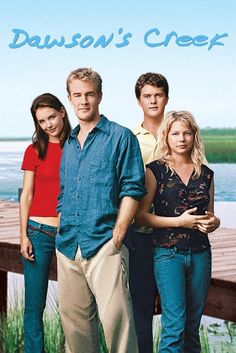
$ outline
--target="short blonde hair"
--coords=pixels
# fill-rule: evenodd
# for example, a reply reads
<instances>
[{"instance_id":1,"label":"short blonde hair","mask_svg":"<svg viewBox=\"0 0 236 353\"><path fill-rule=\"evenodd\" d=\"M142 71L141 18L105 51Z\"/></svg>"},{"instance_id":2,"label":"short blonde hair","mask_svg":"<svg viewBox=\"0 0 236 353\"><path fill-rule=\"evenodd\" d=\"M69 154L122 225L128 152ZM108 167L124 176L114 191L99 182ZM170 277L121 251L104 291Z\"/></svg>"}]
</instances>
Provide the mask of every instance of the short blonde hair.
<instances>
[{"instance_id":1,"label":"short blonde hair","mask_svg":"<svg viewBox=\"0 0 236 353\"><path fill-rule=\"evenodd\" d=\"M90 68L79 68L71 72L67 78L66 83L66 88L69 95L70 93L70 86L71 82L75 79L77 79L85 81L91 81L95 83L97 93L100 95L102 94L102 80L100 75L95 71L94 71Z\"/></svg>"},{"instance_id":2,"label":"short blonde hair","mask_svg":"<svg viewBox=\"0 0 236 353\"><path fill-rule=\"evenodd\" d=\"M205 159L204 145L200 134L200 130L193 116L190 112L186 111L169 111L166 115L162 123L159 132L158 143L159 149L158 147L157 158L161 160L174 172L173 167L173 163L170 149L168 143L168 135L172 125L174 122L179 121L184 122L191 130L194 136L193 147L191 153L191 157L194 167L195 171L193 177L198 178L201 174L201 167Z\"/></svg>"}]
</instances>

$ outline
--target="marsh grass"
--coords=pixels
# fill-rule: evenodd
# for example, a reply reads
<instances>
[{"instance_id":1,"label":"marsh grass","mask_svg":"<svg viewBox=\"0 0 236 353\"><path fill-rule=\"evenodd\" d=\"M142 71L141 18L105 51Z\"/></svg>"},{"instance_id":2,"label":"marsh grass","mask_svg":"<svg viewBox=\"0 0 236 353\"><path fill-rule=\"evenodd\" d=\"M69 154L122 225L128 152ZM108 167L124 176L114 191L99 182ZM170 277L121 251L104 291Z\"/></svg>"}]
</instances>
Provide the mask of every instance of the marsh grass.
<instances>
[{"instance_id":1,"label":"marsh grass","mask_svg":"<svg viewBox=\"0 0 236 353\"><path fill-rule=\"evenodd\" d=\"M64 353L65 351L65 339L61 324L60 317L58 311L51 314L45 313L44 318L44 337L45 349L47 353Z\"/></svg>"},{"instance_id":2,"label":"marsh grass","mask_svg":"<svg viewBox=\"0 0 236 353\"><path fill-rule=\"evenodd\" d=\"M19 303L17 299L13 302L13 305L8 308L8 312L7 317L3 316L0 316L0 353L23 353L23 302Z\"/></svg>"},{"instance_id":3,"label":"marsh grass","mask_svg":"<svg viewBox=\"0 0 236 353\"><path fill-rule=\"evenodd\" d=\"M201 353L236 353L236 323L225 321L209 323L214 319L208 320L208 324L204 323L205 320L202 320L203 324L201 324L199 333L200 335L201 349ZM160 337L161 327L159 317L155 317L153 330L154 336L154 353L158 353L158 345Z\"/></svg>"},{"instance_id":4,"label":"marsh grass","mask_svg":"<svg viewBox=\"0 0 236 353\"><path fill-rule=\"evenodd\" d=\"M210 350L209 338L208 337L207 331L203 325L201 325L200 328L200 339L201 343L202 353L208 353L212 352Z\"/></svg>"},{"instance_id":5,"label":"marsh grass","mask_svg":"<svg viewBox=\"0 0 236 353\"><path fill-rule=\"evenodd\" d=\"M0 316L0 353L24 353L24 343L23 320L23 314L24 308L23 301L19 302L17 299L8 309L7 317L5 316ZM52 314L45 312L44 317L44 335L45 347L46 353L64 353L64 343L65 341L58 312L55 312Z\"/></svg>"},{"instance_id":6,"label":"marsh grass","mask_svg":"<svg viewBox=\"0 0 236 353\"><path fill-rule=\"evenodd\" d=\"M0 315L0 353L24 353L24 337L23 324L24 304L23 299L20 299L15 291L14 299L8 309L7 316ZM61 324L60 316L58 311L58 307L56 303L56 299L53 294L49 299L48 307L51 309L45 310L44 317L44 333L45 353L65 353L65 339ZM100 331L101 353L108 353L102 327L100 324Z\"/></svg>"},{"instance_id":7,"label":"marsh grass","mask_svg":"<svg viewBox=\"0 0 236 353\"><path fill-rule=\"evenodd\" d=\"M236 163L236 128L222 129L217 129L207 128L201 130L201 132L204 142L206 154L207 159L209 163Z\"/></svg>"},{"instance_id":8,"label":"marsh grass","mask_svg":"<svg viewBox=\"0 0 236 353\"><path fill-rule=\"evenodd\" d=\"M7 317L3 316L0 316L0 353L24 353L23 336L23 301L21 300L15 299L12 305L8 309ZM215 323L208 325L201 325L200 330L202 353L236 353L236 324L225 321L221 324ZM45 311L44 320L45 346L46 353L65 353L65 340L61 325L60 318L57 307L57 305L53 305L54 311L49 312ZM154 335L154 352L156 353L160 336L160 327L159 320L154 320L154 325L153 329ZM108 353L104 335L101 325L100 327L100 331L101 353Z\"/></svg>"},{"instance_id":9,"label":"marsh grass","mask_svg":"<svg viewBox=\"0 0 236 353\"><path fill-rule=\"evenodd\" d=\"M108 353L107 345L106 344L105 337L102 325L100 324L99 330L100 338L100 345L101 353Z\"/></svg>"}]
</instances>

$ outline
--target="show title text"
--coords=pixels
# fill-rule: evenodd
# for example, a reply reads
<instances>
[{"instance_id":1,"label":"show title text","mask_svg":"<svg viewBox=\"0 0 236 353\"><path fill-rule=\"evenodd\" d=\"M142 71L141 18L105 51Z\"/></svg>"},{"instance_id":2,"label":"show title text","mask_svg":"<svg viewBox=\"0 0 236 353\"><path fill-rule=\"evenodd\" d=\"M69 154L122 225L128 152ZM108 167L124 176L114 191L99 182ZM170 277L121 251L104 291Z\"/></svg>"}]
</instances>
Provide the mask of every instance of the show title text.
<instances>
[{"instance_id":1,"label":"show title text","mask_svg":"<svg viewBox=\"0 0 236 353\"><path fill-rule=\"evenodd\" d=\"M89 48L106 48L112 46L116 48L124 48L130 45L134 40L134 35L130 32L126 32L121 28L115 33L97 35L97 36L89 34L84 35L80 33L77 33L71 36L69 40L63 35L54 36L49 34L44 36L30 33L23 29L15 28L12 29L13 37L9 47L12 49L18 49L27 46L39 49L49 49L57 47L61 47L69 49L77 47L84 49ZM225 39L229 36L228 33L215 33L214 35L198 34L193 35L187 34L181 34L174 31L164 34L157 28L152 28L144 33L142 40L144 45L150 48L168 47L169 45L173 44L179 47L205 47L208 51L215 47L224 46L225 44Z\"/></svg>"}]
</instances>

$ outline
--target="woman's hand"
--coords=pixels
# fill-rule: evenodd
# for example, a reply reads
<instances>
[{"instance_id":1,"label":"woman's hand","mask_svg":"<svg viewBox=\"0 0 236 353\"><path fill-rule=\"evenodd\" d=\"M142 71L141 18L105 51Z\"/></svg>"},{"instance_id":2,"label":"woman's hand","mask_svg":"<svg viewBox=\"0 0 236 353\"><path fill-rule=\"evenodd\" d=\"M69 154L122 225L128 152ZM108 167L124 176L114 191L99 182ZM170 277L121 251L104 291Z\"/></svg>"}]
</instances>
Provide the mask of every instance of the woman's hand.
<instances>
[{"instance_id":1,"label":"woman's hand","mask_svg":"<svg viewBox=\"0 0 236 353\"><path fill-rule=\"evenodd\" d=\"M199 230L205 233L209 233L214 231L219 227L220 223L220 219L213 214L212 212L208 211L206 211L206 215L209 217L205 220L201 221L198 227Z\"/></svg>"},{"instance_id":2,"label":"woman's hand","mask_svg":"<svg viewBox=\"0 0 236 353\"><path fill-rule=\"evenodd\" d=\"M25 259L26 259L30 261L34 261L34 257L32 244L28 237L29 236L23 236L25 237L21 237L21 253Z\"/></svg>"},{"instance_id":3,"label":"woman's hand","mask_svg":"<svg viewBox=\"0 0 236 353\"><path fill-rule=\"evenodd\" d=\"M185 212L178 217L178 227L188 228L193 229L200 229L199 226L202 226L202 228L205 231L201 230L202 231L206 233L207 232L202 224L207 223L208 218L209 220L209 216L208 214L202 215L193 215L192 213L196 212L197 211L197 207L194 207L194 208L186 210Z\"/></svg>"}]
</instances>

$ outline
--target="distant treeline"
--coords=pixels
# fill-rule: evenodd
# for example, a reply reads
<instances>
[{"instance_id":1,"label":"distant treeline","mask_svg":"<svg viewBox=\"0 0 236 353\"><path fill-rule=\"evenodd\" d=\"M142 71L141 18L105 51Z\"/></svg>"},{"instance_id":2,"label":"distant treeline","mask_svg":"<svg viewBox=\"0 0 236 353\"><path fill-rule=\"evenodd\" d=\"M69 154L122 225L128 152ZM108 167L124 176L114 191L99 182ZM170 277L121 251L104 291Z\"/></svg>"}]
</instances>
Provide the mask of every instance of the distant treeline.
<instances>
[{"instance_id":1,"label":"distant treeline","mask_svg":"<svg viewBox=\"0 0 236 353\"><path fill-rule=\"evenodd\" d=\"M201 132L205 145L206 157L209 163L236 163L236 128L206 128L201 130Z\"/></svg>"}]
</instances>

